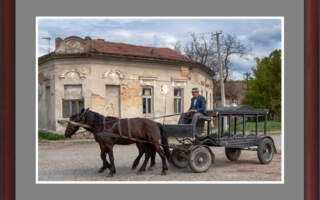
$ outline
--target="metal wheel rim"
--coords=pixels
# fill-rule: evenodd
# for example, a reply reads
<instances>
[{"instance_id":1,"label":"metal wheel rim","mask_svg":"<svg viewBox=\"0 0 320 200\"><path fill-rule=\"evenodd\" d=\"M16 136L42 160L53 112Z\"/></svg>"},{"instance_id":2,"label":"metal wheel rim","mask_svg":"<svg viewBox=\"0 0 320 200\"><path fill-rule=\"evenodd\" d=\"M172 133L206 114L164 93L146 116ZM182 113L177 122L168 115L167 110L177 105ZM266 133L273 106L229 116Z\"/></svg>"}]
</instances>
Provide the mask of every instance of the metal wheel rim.
<instances>
[{"instance_id":1,"label":"metal wheel rim","mask_svg":"<svg viewBox=\"0 0 320 200\"><path fill-rule=\"evenodd\" d=\"M177 151L173 152L172 156L172 160L174 163L174 164L178 165L177 167L183 168L188 166L188 159L181 155L181 154L185 154L184 153L183 151Z\"/></svg>"},{"instance_id":2,"label":"metal wheel rim","mask_svg":"<svg viewBox=\"0 0 320 200\"><path fill-rule=\"evenodd\" d=\"M272 157L272 151L273 153L272 146L269 144L265 144L263 147L262 151L262 155L264 160L269 161Z\"/></svg>"},{"instance_id":3,"label":"metal wheel rim","mask_svg":"<svg viewBox=\"0 0 320 200\"><path fill-rule=\"evenodd\" d=\"M213 159L210 152L207 148L203 147L199 147L191 151L189 157L189 166L194 172L201 173L207 171L210 167L212 163L212 159Z\"/></svg>"},{"instance_id":4,"label":"metal wheel rim","mask_svg":"<svg viewBox=\"0 0 320 200\"><path fill-rule=\"evenodd\" d=\"M209 158L208 154L207 154L203 152L199 152L199 153L195 155L194 162L197 167L202 168L208 163Z\"/></svg>"}]
</instances>

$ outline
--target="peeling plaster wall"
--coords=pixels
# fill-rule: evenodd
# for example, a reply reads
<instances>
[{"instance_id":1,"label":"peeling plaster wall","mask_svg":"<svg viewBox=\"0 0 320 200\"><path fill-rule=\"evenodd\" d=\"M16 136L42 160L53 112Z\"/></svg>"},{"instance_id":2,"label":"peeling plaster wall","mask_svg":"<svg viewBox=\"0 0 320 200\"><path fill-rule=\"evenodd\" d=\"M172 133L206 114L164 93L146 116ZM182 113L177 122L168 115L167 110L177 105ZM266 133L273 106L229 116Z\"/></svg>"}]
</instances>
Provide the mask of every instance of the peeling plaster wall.
<instances>
[{"instance_id":1,"label":"peeling plaster wall","mask_svg":"<svg viewBox=\"0 0 320 200\"><path fill-rule=\"evenodd\" d=\"M49 130L54 131L56 130L55 113L55 85L54 62L49 62L45 64L40 66L38 70L38 95L37 99L38 103L38 127L43 130Z\"/></svg>"},{"instance_id":2,"label":"peeling plaster wall","mask_svg":"<svg viewBox=\"0 0 320 200\"><path fill-rule=\"evenodd\" d=\"M183 88L184 92L184 96L183 100L184 106L184 111L187 111L190 105L190 99L192 98L191 91L192 87L197 87L201 90L211 92L212 94L212 80L208 74L199 69L186 66L176 66L157 63L138 62L112 59L76 58L54 60L54 76L55 87L54 91L55 95L55 109L53 109L55 116L55 124L56 132L64 132L65 128L56 123L56 120L63 119L62 114L62 100L64 97L64 85L68 84L73 85L82 85L82 90L85 108L89 107L95 111L107 116L110 111L107 105L108 94L106 92L106 85L118 85L120 88L120 118L143 117L154 117L169 114L173 114L174 110L173 103L174 96L173 92L175 87ZM142 87L153 87L153 114L144 115L142 112ZM168 94L163 95L160 90L162 85L167 85L168 89ZM165 123L177 123L178 117L165 119ZM41 110L39 105L39 113L44 112ZM40 67L47 66L49 62ZM161 118L158 122L164 122Z\"/></svg>"}]
</instances>

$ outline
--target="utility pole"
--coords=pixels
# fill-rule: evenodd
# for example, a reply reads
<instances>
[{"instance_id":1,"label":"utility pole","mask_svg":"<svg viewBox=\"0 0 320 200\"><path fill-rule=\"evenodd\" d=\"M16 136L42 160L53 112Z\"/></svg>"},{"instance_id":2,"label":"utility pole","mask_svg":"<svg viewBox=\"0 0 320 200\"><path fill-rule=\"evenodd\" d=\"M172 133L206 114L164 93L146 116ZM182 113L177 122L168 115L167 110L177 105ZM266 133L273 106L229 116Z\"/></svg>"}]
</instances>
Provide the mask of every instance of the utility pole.
<instances>
[{"instance_id":1,"label":"utility pole","mask_svg":"<svg viewBox=\"0 0 320 200\"><path fill-rule=\"evenodd\" d=\"M244 73L244 74L246 82L246 89L248 89L248 84L249 78L251 74L248 72Z\"/></svg>"},{"instance_id":2,"label":"utility pole","mask_svg":"<svg viewBox=\"0 0 320 200\"><path fill-rule=\"evenodd\" d=\"M221 103L224 108L225 106L225 96L224 79L224 75L222 62L221 58L220 45L220 40L219 35L223 33L221 32L217 32L214 34L216 37L217 46L218 58L219 65L220 79L221 96Z\"/></svg>"},{"instance_id":3,"label":"utility pole","mask_svg":"<svg viewBox=\"0 0 320 200\"><path fill-rule=\"evenodd\" d=\"M222 107L224 107L226 106L225 97L224 79L223 65L222 64L220 48L220 40L219 36L223 33L220 31L221 32L216 32L214 35L216 36L217 50L218 56L219 68L220 76L220 80L221 98L221 103ZM226 130L227 128L227 119L228 118L224 117L223 129Z\"/></svg>"},{"instance_id":4,"label":"utility pole","mask_svg":"<svg viewBox=\"0 0 320 200\"><path fill-rule=\"evenodd\" d=\"M43 37L40 39L43 39L48 40L49 46L48 50L48 54L49 54L51 50L50 45L51 38L49 37Z\"/></svg>"}]
</instances>

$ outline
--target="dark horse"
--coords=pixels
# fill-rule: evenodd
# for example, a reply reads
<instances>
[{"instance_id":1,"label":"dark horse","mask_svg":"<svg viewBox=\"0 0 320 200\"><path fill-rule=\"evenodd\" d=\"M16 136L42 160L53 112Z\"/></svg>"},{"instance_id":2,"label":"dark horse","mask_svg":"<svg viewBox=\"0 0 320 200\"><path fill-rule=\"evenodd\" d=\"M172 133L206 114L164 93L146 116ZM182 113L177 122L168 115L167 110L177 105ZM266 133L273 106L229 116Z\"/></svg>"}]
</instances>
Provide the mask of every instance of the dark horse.
<instances>
[{"instance_id":1,"label":"dark horse","mask_svg":"<svg viewBox=\"0 0 320 200\"><path fill-rule=\"evenodd\" d=\"M165 175L168 169L165 156L170 160L170 152L168 146L168 141L164 127L160 124L148 119L139 118L123 119L119 119L111 117L105 117L88 109L82 109L81 112L70 117L70 121L72 121L87 125L85 129L93 133L95 139L99 144L101 152L100 155L104 165L100 168L99 172L103 172L107 168L111 169L108 176L113 176L116 172L114 163L113 148L114 144L119 144L126 145L136 143L139 150L139 154L132 167L135 168L144 152L146 154L146 158L139 172L145 171L146 166L150 156L154 158L152 152L158 152L162 161L162 175ZM65 137L70 137L78 130L80 126L68 123L65 133ZM160 146L159 140L160 138L164 150L164 154ZM109 154L110 165L106 159L106 154ZM154 166L154 161L150 164Z\"/></svg>"}]
</instances>

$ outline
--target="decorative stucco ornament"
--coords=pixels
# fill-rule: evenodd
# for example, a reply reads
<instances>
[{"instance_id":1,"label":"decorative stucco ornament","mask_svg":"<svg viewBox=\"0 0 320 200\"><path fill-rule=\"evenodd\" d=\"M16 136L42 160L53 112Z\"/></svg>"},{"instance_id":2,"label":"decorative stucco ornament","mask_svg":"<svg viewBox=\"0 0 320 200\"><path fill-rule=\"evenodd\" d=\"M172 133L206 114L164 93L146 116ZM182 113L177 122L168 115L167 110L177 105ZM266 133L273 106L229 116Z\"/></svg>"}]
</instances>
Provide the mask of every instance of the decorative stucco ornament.
<instances>
[{"instance_id":1,"label":"decorative stucco ornament","mask_svg":"<svg viewBox=\"0 0 320 200\"><path fill-rule=\"evenodd\" d=\"M82 79L86 78L85 74L80 71L77 69L72 69L74 70L67 71L60 75L59 78L61 79L65 79L66 77L74 80L75 79L79 77L81 79Z\"/></svg>"},{"instance_id":2,"label":"decorative stucco ornament","mask_svg":"<svg viewBox=\"0 0 320 200\"><path fill-rule=\"evenodd\" d=\"M161 85L161 94L166 95L168 92L168 87L165 83L164 85Z\"/></svg>"},{"instance_id":3,"label":"decorative stucco ornament","mask_svg":"<svg viewBox=\"0 0 320 200\"><path fill-rule=\"evenodd\" d=\"M113 80L118 80L116 79L120 80L123 79L123 76L121 72L119 71L112 70L108 72L104 72L102 76L102 78L109 78Z\"/></svg>"}]
</instances>

